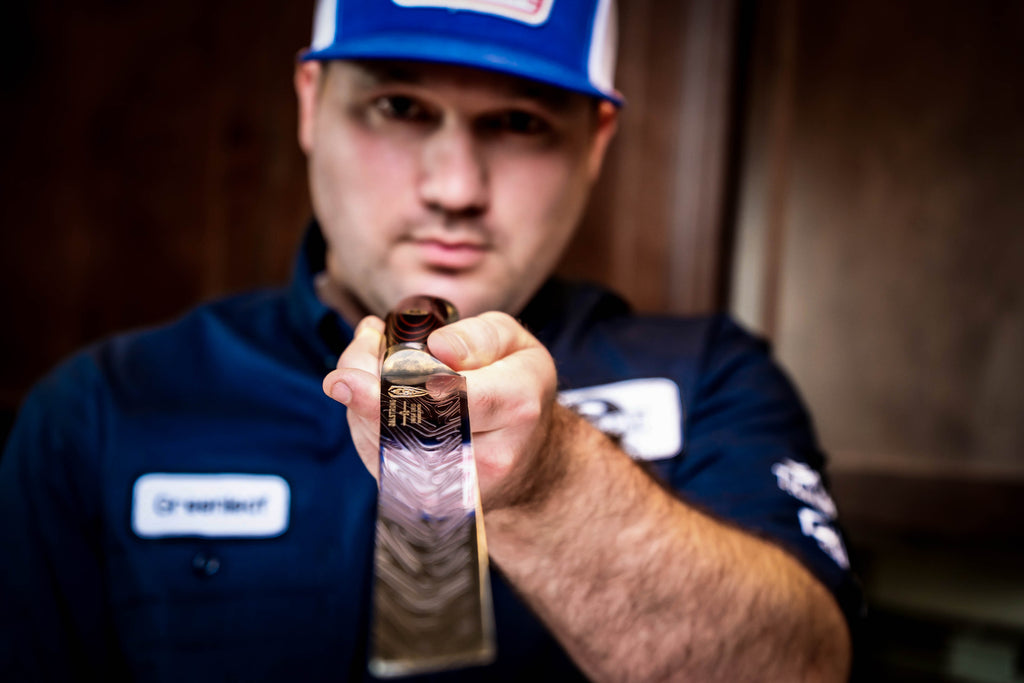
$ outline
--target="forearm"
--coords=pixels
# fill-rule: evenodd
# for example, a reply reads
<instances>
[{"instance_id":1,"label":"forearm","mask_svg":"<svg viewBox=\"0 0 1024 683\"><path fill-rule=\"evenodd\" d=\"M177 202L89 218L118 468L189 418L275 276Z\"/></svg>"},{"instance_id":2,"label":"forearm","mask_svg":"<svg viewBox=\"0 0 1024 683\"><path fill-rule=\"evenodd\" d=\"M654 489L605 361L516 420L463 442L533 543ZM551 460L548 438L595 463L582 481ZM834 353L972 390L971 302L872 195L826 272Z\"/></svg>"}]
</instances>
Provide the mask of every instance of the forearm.
<instances>
[{"instance_id":1,"label":"forearm","mask_svg":"<svg viewBox=\"0 0 1024 683\"><path fill-rule=\"evenodd\" d=\"M558 486L527 504L489 511L485 516L491 557L530 603L588 675L596 680L843 680L849 660L847 630L837 607L823 587L788 554L768 543L704 515L663 489L601 434L565 410L557 408L550 443L572 444L571 450L545 455L562 459Z\"/></svg>"}]
</instances>

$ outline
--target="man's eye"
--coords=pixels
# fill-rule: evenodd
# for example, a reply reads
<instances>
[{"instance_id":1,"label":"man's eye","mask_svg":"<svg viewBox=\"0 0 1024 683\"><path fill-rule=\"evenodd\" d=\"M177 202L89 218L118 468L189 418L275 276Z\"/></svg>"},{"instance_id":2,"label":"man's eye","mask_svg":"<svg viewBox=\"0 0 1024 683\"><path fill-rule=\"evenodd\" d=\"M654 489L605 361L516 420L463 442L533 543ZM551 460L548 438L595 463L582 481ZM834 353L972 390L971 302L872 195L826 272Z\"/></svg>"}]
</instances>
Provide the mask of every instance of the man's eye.
<instances>
[{"instance_id":1,"label":"man's eye","mask_svg":"<svg viewBox=\"0 0 1024 683\"><path fill-rule=\"evenodd\" d=\"M406 96L384 96L375 100L373 105L376 110L387 118L401 121L420 122L426 122L430 120L430 114L424 106L414 98Z\"/></svg>"},{"instance_id":2,"label":"man's eye","mask_svg":"<svg viewBox=\"0 0 1024 683\"><path fill-rule=\"evenodd\" d=\"M495 132L502 132L523 135L538 135L548 132L550 128L549 124L544 118L522 110L512 110L489 117L484 122L485 129Z\"/></svg>"}]
</instances>

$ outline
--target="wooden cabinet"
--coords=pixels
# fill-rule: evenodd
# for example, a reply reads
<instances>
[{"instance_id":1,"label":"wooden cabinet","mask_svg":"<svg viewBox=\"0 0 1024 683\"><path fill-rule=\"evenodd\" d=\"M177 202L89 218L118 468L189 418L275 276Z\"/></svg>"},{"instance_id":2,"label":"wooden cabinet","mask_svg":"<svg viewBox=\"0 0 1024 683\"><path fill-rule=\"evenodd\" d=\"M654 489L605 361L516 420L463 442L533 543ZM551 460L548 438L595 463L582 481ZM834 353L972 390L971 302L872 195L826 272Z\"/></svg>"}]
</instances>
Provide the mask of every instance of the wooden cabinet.
<instances>
[{"instance_id":1,"label":"wooden cabinet","mask_svg":"<svg viewBox=\"0 0 1024 683\"><path fill-rule=\"evenodd\" d=\"M7 322L0 343L0 405L10 415L30 383L67 353L114 331L160 322L203 300L229 292L285 280L308 212L304 160L295 140L296 120L291 81L293 60L310 35L313 2L255 1L148 3L44 0L15 4L4 12L4 105L0 109L3 226L0 230L0 302Z\"/></svg>"},{"instance_id":2,"label":"wooden cabinet","mask_svg":"<svg viewBox=\"0 0 1024 683\"><path fill-rule=\"evenodd\" d=\"M890 616L874 644L883 655L914 663L927 680L1019 680L1024 631L1024 425L1024 118L1024 5L1018 2L922 2L777 0L755 4L755 33L747 94L731 284L731 307L743 321L770 337L813 410L823 444L830 453L833 487L874 609Z\"/></svg>"},{"instance_id":3,"label":"wooden cabinet","mask_svg":"<svg viewBox=\"0 0 1024 683\"><path fill-rule=\"evenodd\" d=\"M1019 3L879 2L763 2L751 81L736 237L732 305L741 318L773 339L779 356L807 396L837 471L944 480L1024 482L1024 212L1024 126L1024 91L1017 85L1024 74L1024 8ZM941 529L953 513L936 500L931 523Z\"/></svg>"},{"instance_id":4,"label":"wooden cabinet","mask_svg":"<svg viewBox=\"0 0 1024 683\"><path fill-rule=\"evenodd\" d=\"M617 136L583 224L562 265L563 274L597 280L622 293L637 309L650 312L705 313L721 309L725 302L729 252L726 241L730 212L734 109L737 95L734 75L738 14L735 0L627 0L620 3L620 46L617 85L627 98Z\"/></svg>"}]
</instances>

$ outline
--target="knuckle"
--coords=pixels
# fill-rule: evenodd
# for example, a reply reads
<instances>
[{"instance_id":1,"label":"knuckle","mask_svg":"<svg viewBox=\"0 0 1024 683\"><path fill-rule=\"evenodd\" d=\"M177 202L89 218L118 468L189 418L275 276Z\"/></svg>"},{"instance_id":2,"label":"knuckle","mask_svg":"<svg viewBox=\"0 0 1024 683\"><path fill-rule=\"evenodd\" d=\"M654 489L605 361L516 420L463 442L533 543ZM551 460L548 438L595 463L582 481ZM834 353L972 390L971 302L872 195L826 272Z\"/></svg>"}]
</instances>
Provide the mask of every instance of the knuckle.
<instances>
[{"instance_id":1,"label":"knuckle","mask_svg":"<svg viewBox=\"0 0 1024 683\"><path fill-rule=\"evenodd\" d=\"M460 333L468 348L475 354L492 350L501 346L503 336L502 323L495 319L489 312L478 316L460 321Z\"/></svg>"},{"instance_id":2,"label":"knuckle","mask_svg":"<svg viewBox=\"0 0 1024 683\"><path fill-rule=\"evenodd\" d=\"M510 411L515 423L520 424L532 424L540 420L544 412L544 406L542 401L537 396L526 396L515 402Z\"/></svg>"},{"instance_id":3,"label":"knuckle","mask_svg":"<svg viewBox=\"0 0 1024 683\"><path fill-rule=\"evenodd\" d=\"M499 396L488 392L479 394L475 398L476 407L479 412L484 415L490 415L497 414L502 406L502 402Z\"/></svg>"},{"instance_id":4,"label":"knuckle","mask_svg":"<svg viewBox=\"0 0 1024 683\"><path fill-rule=\"evenodd\" d=\"M486 321L491 324L502 327L507 326L510 324L515 325L517 324L514 318L507 313L500 311L491 311L480 314L477 318Z\"/></svg>"},{"instance_id":5,"label":"knuckle","mask_svg":"<svg viewBox=\"0 0 1024 683\"><path fill-rule=\"evenodd\" d=\"M478 315L475 319L489 329L496 330L506 327L512 318L503 312L491 311Z\"/></svg>"},{"instance_id":6,"label":"knuckle","mask_svg":"<svg viewBox=\"0 0 1024 683\"><path fill-rule=\"evenodd\" d=\"M491 348L507 352L523 346L524 344L522 335L525 331L514 317L504 312L492 311L477 316L483 327L482 334Z\"/></svg>"}]
</instances>

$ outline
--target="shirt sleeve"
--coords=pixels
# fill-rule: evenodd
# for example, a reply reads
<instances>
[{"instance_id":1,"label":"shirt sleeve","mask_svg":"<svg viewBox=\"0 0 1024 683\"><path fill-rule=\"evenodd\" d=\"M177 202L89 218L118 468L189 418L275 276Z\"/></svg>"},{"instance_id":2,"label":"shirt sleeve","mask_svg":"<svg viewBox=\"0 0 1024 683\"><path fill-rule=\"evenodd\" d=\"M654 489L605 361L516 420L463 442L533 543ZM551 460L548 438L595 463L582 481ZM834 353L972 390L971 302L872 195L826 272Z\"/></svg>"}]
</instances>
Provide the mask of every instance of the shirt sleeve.
<instances>
[{"instance_id":1,"label":"shirt sleeve","mask_svg":"<svg viewBox=\"0 0 1024 683\"><path fill-rule=\"evenodd\" d=\"M0 655L0 680L78 680L91 673L111 675L109 645L110 621L107 607L99 543L100 525L98 445L102 435L102 420L96 368L88 356L78 356L40 383L22 405L0 461L0 558Z\"/></svg>"},{"instance_id":2,"label":"shirt sleeve","mask_svg":"<svg viewBox=\"0 0 1024 683\"><path fill-rule=\"evenodd\" d=\"M835 596L853 629L863 610L861 591L853 576L835 505L829 493L824 473L826 458L819 447L810 417L792 383L772 358L767 344L749 334L727 318L719 318L711 325L700 363L700 371L688 397L684 395L686 444L681 458L674 459L667 474L671 485L688 501L718 517L780 545L807 567Z\"/></svg>"}]
</instances>

